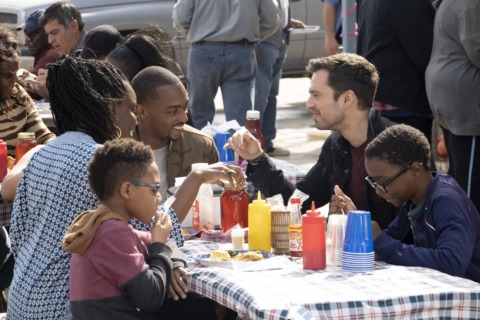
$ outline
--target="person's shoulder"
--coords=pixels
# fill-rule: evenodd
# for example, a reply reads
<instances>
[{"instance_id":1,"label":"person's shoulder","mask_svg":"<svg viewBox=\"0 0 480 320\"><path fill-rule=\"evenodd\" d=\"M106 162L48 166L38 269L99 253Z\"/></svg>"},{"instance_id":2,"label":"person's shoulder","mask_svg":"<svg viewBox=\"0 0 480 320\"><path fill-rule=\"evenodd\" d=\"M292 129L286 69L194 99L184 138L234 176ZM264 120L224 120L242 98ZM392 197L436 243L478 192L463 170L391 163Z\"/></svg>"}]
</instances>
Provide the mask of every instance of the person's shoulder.
<instances>
[{"instance_id":1,"label":"person's shoulder","mask_svg":"<svg viewBox=\"0 0 480 320\"><path fill-rule=\"evenodd\" d=\"M432 182L428 188L425 198L431 201L437 201L440 199L451 199L452 202L454 198L462 202L466 200L467 196L463 189L457 182L454 178L446 174L434 172L433 175L434 177Z\"/></svg>"},{"instance_id":2,"label":"person's shoulder","mask_svg":"<svg viewBox=\"0 0 480 320\"><path fill-rule=\"evenodd\" d=\"M29 105L33 105L33 102L31 98L23 86L17 82L18 83L15 83L11 94L9 98L7 98L6 104L12 105L16 108L24 107L28 107Z\"/></svg>"},{"instance_id":3,"label":"person's shoulder","mask_svg":"<svg viewBox=\"0 0 480 320\"><path fill-rule=\"evenodd\" d=\"M96 235L100 237L109 236L113 236L114 234L114 238L118 238L118 235L123 234L123 235L128 234L132 234L133 236L133 232L132 230L126 223L119 220L114 219L110 219L101 223L96 232Z\"/></svg>"},{"instance_id":4,"label":"person's shoulder","mask_svg":"<svg viewBox=\"0 0 480 320\"><path fill-rule=\"evenodd\" d=\"M331 148L333 146L340 147L342 142L345 140L345 139L342 134L338 131L332 131L331 133L326 139L323 146Z\"/></svg>"},{"instance_id":5,"label":"person's shoulder","mask_svg":"<svg viewBox=\"0 0 480 320\"><path fill-rule=\"evenodd\" d=\"M432 173L433 177L433 180L430 188L433 190L445 189L452 190L452 192L457 192L455 193L463 194L464 192L462 188L455 179L451 176L447 174L435 172Z\"/></svg>"},{"instance_id":6,"label":"person's shoulder","mask_svg":"<svg viewBox=\"0 0 480 320\"><path fill-rule=\"evenodd\" d=\"M14 84L14 88L12 92L12 94L13 94L19 97L29 97L28 93L27 92L23 86L17 82L17 83Z\"/></svg>"},{"instance_id":7,"label":"person's shoulder","mask_svg":"<svg viewBox=\"0 0 480 320\"><path fill-rule=\"evenodd\" d=\"M369 110L369 115L370 125L373 126L374 131L378 134L386 128L398 124L394 122L393 122L387 118L383 117L381 113L377 108L373 107Z\"/></svg>"},{"instance_id":8,"label":"person's shoulder","mask_svg":"<svg viewBox=\"0 0 480 320\"><path fill-rule=\"evenodd\" d=\"M434 178L429 188L425 197L427 202L426 206L442 211L443 210L448 210L450 215L451 214L461 208L466 209L460 211L473 213L476 217L478 212L466 193L453 177L446 174L433 172ZM454 210L454 208L458 209Z\"/></svg>"},{"instance_id":9,"label":"person's shoulder","mask_svg":"<svg viewBox=\"0 0 480 320\"><path fill-rule=\"evenodd\" d=\"M52 62L54 62L60 57L60 53L55 49L52 47L50 47L45 50L44 55L43 57L46 59L52 60Z\"/></svg>"},{"instance_id":10,"label":"person's shoulder","mask_svg":"<svg viewBox=\"0 0 480 320\"><path fill-rule=\"evenodd\" d=\"M208 141L213 142L213 140L211 137L197 129L189 125L185 124L183 128L184 132L184 138L195 139L195 140L204 141Z\"/></svg>"}]
</instances>

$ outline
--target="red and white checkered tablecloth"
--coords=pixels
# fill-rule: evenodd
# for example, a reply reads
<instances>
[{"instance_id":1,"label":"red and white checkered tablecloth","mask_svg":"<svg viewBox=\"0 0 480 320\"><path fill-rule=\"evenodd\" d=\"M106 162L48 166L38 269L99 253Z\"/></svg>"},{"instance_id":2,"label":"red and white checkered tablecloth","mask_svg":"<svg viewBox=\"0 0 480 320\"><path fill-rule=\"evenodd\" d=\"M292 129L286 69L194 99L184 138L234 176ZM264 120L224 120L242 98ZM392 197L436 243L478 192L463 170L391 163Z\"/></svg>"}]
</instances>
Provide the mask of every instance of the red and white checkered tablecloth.
<instances>
[{"instance_id":1,"label":"red and white checkered tablecloth","mask_svg":"<svg viewBox=\"0 0 480 320\"><path fill-rule=\"evenodd\" d=\"M466 279L451 276L431 269L390 265L382 262L375 262L375 268L372 272L356 273L343 271L337 266L329 266L323 271L304 271L300 260L292 261L285 256L270 257L272 270L268 270L267 264L263 264L263 271L252 272L255 268L249 270L214 267L203 267L196 263L193 257L198 254L208 253L226 244L193 240L187 241L182 249L189 257L189 271L191 275L188 280L191 290L212 299L225 306L238 312L240 317L250 319L410 319L480 319L480 284Z\"/></svg>"}]
</instances>

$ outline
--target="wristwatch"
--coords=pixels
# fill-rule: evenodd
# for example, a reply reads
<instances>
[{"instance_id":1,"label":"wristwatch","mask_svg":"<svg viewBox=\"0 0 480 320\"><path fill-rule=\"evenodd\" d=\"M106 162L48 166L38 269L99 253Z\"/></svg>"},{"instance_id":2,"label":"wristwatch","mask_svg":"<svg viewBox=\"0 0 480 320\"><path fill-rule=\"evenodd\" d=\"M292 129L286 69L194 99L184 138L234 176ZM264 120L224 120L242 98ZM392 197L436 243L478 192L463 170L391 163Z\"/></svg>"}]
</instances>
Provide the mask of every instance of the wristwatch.
<instances>
[{"instance_id":1,"label":"wristwatch","mask_svg":"<svg viewBox=\"0 0 480 320\"><path fill-rule=\"evenodd\" d=\"M257 165L266 159L266 154L263 152L261 155L253 159L248 161L252 166L256 166Z\"/></svg>"}]
</instances>

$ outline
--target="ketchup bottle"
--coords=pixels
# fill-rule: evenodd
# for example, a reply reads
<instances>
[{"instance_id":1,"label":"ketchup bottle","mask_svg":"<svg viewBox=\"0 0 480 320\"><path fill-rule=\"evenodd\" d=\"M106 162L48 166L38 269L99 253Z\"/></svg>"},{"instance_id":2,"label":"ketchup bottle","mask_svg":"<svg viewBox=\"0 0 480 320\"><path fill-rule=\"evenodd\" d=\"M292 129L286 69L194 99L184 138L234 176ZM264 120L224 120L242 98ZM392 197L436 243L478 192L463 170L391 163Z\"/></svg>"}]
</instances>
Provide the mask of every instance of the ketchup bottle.
<instances>
[{"instance_id":1,"label":"ketchup bottle","mask_svg":"<svg viewBox=\"0 0 480 320\"><path fill-rule=\"evenodd\" d=\"M312 201L312 209L307 211L306 215L302 217L303 262L303 268L307 270L322 270L326 268L326 260L325 221L324 217L320 216L319 213L315 212L315 205Z\"/></svg>"},{"instance_id":2,"label":"ketchup bottle","mask_svg":"<svg viewBox=\"0 0 480 320\"><path fill-rule=\"evenodd\" d=\"M259 141L262 149L264 149L264 139L263 135L261 131L260 118L260 112L257 110L249 110L247 111L245 128Z\"/></svg>"},{"instance_id":3,"label":"ketchup bottle","mask_svg":"<svg viewBox=\"0 0 480 320\"><path fill-rule=\"evenodd\" d=\"M263 151L264 149L264 139L263 135L261 131L260 118L260 112L257 110L248 110L246 116L246 120L245 127L259 142ZM240 156L238 156L238 161L235 163L243 170L241 171L246 172L248 162Z\"/></svg>"}]
</instances>

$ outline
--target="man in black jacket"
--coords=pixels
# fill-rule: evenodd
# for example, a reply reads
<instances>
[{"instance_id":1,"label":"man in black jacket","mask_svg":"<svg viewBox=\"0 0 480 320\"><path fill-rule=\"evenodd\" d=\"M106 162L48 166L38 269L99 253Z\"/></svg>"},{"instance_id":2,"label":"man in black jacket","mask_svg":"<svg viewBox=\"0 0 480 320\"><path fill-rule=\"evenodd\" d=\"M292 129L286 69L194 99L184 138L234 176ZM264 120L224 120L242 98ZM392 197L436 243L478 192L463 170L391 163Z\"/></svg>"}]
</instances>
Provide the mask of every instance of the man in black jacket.
<instances>
[{"instance_id":1,"label":"man in black jacket","mask_svg":"<svg viewBox=\"0 0 480 320\"><path fill-rule=\"evenodd\" d=\"M367 210L371 212L373 220L377 221L383 229L395 218L396 208L376 195L374 190L368 187L365 180L364 149L371 140L386 128L394 124L381 116L379 112L371 107L379 79L375 66L356 54L347 54L343 53L321 58L311 59L306 70L312 75L306 107L310 110L317 129L322 130L334 130L323 145L318 161L301 181L295 186L285 178L282 171L278 170L261 148L257 140L245 130L237 131L226 146L231 147L242 157L248 160L247 177L266 197L281 193L286 203L296 188L310 196L303 204L303 211L309 208L313 199L317 207L327 204L334 194L334 186L337 185L356 203L359 210ZM331 212L336 210L332 207Z\"/></svg>"}]
</instances>

